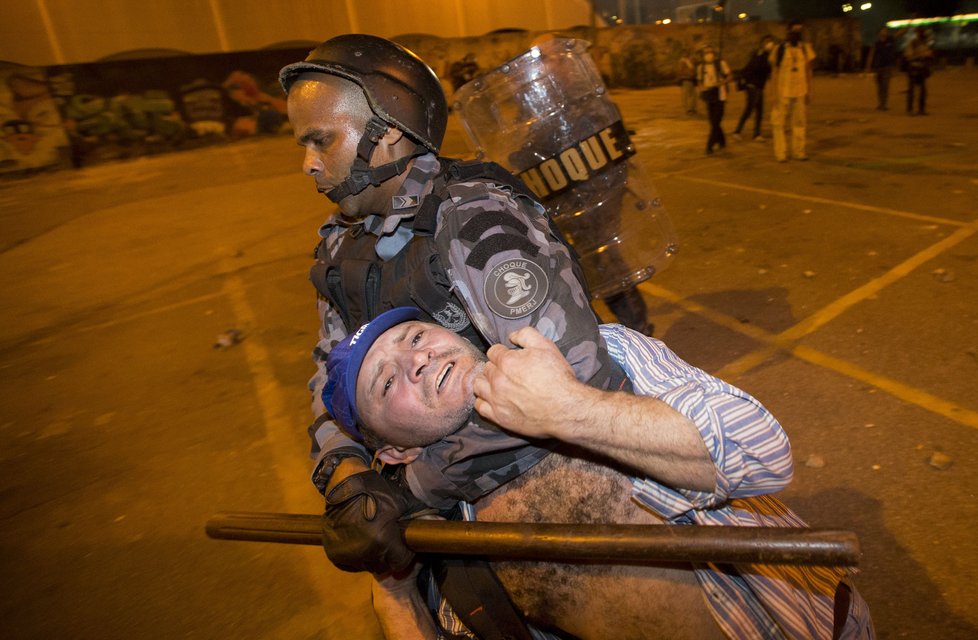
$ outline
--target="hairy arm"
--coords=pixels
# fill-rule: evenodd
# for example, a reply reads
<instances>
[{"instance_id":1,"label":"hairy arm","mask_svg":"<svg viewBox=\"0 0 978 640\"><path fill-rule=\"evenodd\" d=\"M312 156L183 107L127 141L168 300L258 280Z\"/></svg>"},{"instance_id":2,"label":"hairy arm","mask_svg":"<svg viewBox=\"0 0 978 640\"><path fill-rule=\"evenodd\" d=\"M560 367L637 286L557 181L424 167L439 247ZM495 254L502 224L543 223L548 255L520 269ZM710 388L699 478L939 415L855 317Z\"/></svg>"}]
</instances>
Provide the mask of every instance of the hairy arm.
<instances>
[{"instance_id":1,"label":"hairy arm","mask_svg":"<svg viewBox=\"0 0 978 640\"><path fill-rule=\"evenodd\" d=\"M497 344L488 351L489 361L482 375L475 381L476 410L485 417L508 429L530 437L550 437L594 451L628 466L643 475L672 487L709 492L714 490L715 467L696 425L667 404L653 397L602 391L580 383L554 344L531 327L510 334L510 341L522 349L512 350Z\"/></svg>"}]
</instances>

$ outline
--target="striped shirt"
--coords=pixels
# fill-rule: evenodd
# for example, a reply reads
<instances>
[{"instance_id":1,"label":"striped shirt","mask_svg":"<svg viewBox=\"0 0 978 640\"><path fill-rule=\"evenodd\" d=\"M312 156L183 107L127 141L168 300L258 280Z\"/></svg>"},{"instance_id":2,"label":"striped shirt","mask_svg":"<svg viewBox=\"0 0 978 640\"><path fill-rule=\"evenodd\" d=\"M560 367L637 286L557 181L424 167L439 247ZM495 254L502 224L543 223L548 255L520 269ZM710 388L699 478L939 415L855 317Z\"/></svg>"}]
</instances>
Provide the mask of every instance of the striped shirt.
<instances>
[{"instance_id":1,"label":"striped shirt","mask_svg":"<svg viewBox=\"0 0 978 640\"><path fill-rule=\"evenodd\" d=\"M633 478L633 497L671 523L716 526L806 527L805 522L771 494L785 487L790 482L793 468L789 440L777 420L749 394L686 363L660 341L642 335L619 325L602 325L601 331L611 354L631 380L636 394L655 396L695 423L717 468L714 493L673 489L644 478ZM698 564L693 567L717 623L730 638L826 638L832 637L834 597L838 583L849 578L852 572L844 568L777 565L730 565ZM853 600L843 638L874 638L868 607L853 588Z\"/></svg>"},{"instance_id":2,"label":"striped shirt","mask_svg":"<svg viewBox=\"0 0 978 640\"><path fill-rule=\"evenodd\" d=\"M716 468L714 492L673 489L644 478L632 478L633 498L674 525L804 527L805 522L770 494L784 488L791 480L793 466L788 438L775 418L752 396L683 361L662 342L618 325L601 325L601 331L613 359L625 370L636 394L656 397L691 420L697 426ZM844 568L741 564L737 565L693 564L693 568L714 618L727 637L741 639L828 639L832 637L834 596L840 580L848 583L852 571ZM850 584L852 595L848 621L840 638L875 638L867 604ZM443 601L435 613L443 627L455 633L464 628ZM474 508L463 508L464 519L474 519ZM533 630L534 639L556 638Z\"/></svg>"}]
</instances>

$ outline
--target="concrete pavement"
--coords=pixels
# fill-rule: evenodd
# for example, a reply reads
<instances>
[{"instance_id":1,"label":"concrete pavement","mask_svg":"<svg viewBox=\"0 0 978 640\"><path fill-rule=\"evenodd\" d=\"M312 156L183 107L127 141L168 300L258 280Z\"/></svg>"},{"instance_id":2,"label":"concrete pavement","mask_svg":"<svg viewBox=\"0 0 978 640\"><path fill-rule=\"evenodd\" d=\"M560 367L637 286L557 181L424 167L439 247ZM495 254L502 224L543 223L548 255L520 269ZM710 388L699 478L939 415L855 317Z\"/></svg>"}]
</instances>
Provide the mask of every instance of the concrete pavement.
<instances>
[{"instance_id":1,"label":"concrete pavement","mask_svg":"<svg viewBox=\"0 0 978 640\"><path fill-rule=\"evenodd\" d=\"M308 352L316 334L312 291L304 276L327 203L298 172L301 154L288 138L275 138L0 183L2 303L0 425L0 547L5 597L0 607L0 636L7 638L377 638L364 579L333 570L319 549L208 540L202 535L206 517L219 510L318 512L321 502L306 480ZM809 117L810 161L777 164L769 143L729 141L727 153L704 157L707 123L680 113L677 87L613 93L678 231L681 249L672 266L643 285L659 337L692 362L754 393L779 417L791 438L797 465L786 500L813 525L857 531L866 552L857 583L872 607L880 638L971 638L978 634L978 560L972 527L978 519L978 160L978 70L954 67L931 77L930 117L907 117L902 111L903 77L893 80L890 112L876 112L871 77L817 77ZM212 345L230 327L242 331L245 340L228 349ZM743 102L735 93L724 122L729 135ZM460 131L453 122L446 150L464 154Z\"/></svg>"}]
</instances>

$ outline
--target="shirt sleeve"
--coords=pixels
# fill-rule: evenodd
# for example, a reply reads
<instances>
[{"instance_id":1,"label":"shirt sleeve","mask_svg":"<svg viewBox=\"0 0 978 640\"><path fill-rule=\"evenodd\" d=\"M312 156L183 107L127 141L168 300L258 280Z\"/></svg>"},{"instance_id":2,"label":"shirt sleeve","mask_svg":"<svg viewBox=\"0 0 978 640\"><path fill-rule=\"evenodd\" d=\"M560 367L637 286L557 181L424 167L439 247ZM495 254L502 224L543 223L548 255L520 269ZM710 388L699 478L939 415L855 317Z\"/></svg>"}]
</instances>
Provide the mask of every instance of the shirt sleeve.
<instances>
[{"instance_id":1,"label":"shirt sleeve","mask_svg":"<svg viewBox=\"0 0 978 640\"><path fill-rule=\"evenodd\" d=\"M691 420L699 432L715 465L715 489L711 492L673 489L647 479L636 479L634 485L643 498L666 518L677 518L690 511L719 508L732 499L773 493L784 488L791 481L793 466L789 441L780 424L764 406L749 394L685 362L661 342L617 325L606 325L602 330L612 355L626 371L637 394L654 396Z\"/></svg>"},{"instance_id":2,"label":"shirt sleeve","mask_svg":"<svg viewBox=\"0 0 978 640\"><path fill-rule=\"evenodd\" d=\"M715 508L732 499L773 493L782 489L790 482L793 466L788 439L780 425L766 409L752 397L738 390L731 392L717 385L696 381L689 381L662 394L659 398L695 423L715 465L715 487L714 492L676 491L688 500L692 508L699 509Z\"/></svg>"},{"instance_id":3,"label":"shirt sleeve","mask_svg":"<svg viewBox=\"0 0 978 640\"><path fill-rule=\"evenodd\" d=\"M446 270L473 323L487 341L512 346L508 339L509 333L528 325L535 326L541 333L553 340L570 363L579 380L605 387L605 382L597 379L599 372L607 372L610 363L587 292L574 268L570 252L550 224L541 206L526 197L511 195L509 190L482 181L449 185L449 198L441 205L435 239L440 255L447 259Z\"/></svg>"}]
</instances>

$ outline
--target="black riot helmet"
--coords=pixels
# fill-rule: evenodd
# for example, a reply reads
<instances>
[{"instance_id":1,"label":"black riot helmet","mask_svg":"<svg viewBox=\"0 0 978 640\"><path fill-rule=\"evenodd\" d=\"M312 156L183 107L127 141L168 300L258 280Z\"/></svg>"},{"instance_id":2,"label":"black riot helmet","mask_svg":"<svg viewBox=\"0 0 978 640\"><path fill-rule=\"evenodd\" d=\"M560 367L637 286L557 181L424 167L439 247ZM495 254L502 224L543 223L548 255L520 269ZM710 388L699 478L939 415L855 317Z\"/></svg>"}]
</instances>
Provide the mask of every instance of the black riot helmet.
<instances>
[{"instance_id":1,"label":"black riot helmet","mask_svg":"<svg viewBox=\"0 0 978 640\"><path fill-rule=\"evenodd\" d=\"M278 78L287 95L294 81L304 72L318 72L337 76L353 82L361 87L375 116L368 124L358 147L358 156L350 176L341 186L326 195L336 202L348 195L358 193L371 184L376 185L404 171L409 160L428 151L438 153L445 134L448 114L447 102L439 80L435 74L419 57L400 45L379 37L361 34L346 34L326 41L310 52L305 60L282 67ZM396 126L419 145L413 155L382 167L368 168L370 156L376 143L390 126Z\"/></svg>"},{"instance_id":2,"label":"black riot helmet","mask_svg":"<svg viewBox=\"0 0 978 640\"><path fill-rule=\"evenodd\" d=\"M416 55L400 45L379 37L361 34L348 34L332 38L311 51L305 60L285 66L280 72L279 78L286 94L299 74L306 72L319 72L335 75L354 82L362 88L374 113L386 122L397 127L430 150L437 153L445 133L448 115L447 103L441 84L435 73Z\"/></svg>"}]
</instances>

